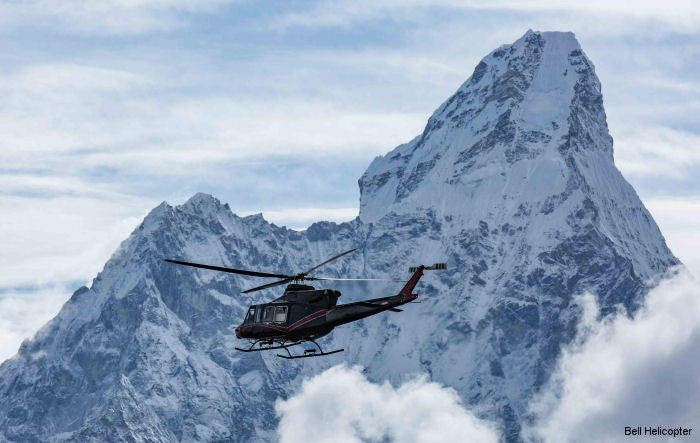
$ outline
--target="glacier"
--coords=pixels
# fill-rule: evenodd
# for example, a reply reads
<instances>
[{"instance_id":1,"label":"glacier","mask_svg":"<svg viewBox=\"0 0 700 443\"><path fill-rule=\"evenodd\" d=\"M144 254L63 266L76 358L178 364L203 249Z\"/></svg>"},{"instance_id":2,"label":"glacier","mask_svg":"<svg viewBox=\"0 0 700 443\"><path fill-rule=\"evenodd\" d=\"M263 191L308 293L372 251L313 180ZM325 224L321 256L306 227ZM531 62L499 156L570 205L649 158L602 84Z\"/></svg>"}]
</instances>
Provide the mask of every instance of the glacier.
<instances>
[{"instance_id":1,"label":"glacier","mask_svg":"<svg viewBox=\"0 0 700 443\"><path fill-rule=\"evenodd\" d=\"M572 32L528 32L512 44L503 45L484 57L464 84L433 113L420 136L373 160L360 180L360 217L346 223L317 222L301 232L273 225L259 214L241 218L214 197L199 193L177 207L164 202L151 211L105 265L89 287L78 288L54 319L22 344L17 354L0 365L0 441L43 442L127 441L138 442L201 441L276 441L275 399L291 395L304 379L341 362L362 365L369 380L398 383L416 374L428 374L430 379L454 388L472 412L500 423L504 441L521 441L528 403L550 377L562 348L573 340L582 312L575 295L593 292L604 316L622 309L631 313L640 307L654 280L678 263L639 197L615 167L599 79ZM417 289L422 303L338 328L320 343L330 349L345 348L346 352L322 358L289 362L266 353L239 354L233 328L242 320L248 305L275 298L275 289L240 295L239 290L259 284L259 280L179 267L163 262L168 258L272 272L297 273L351 247L359 250L321 269L326 276L402 277L409 266L446 261L448 270L425 275ZM397 284L339 283L343 302L397 292Z\"/></svg>"}]
</instances>

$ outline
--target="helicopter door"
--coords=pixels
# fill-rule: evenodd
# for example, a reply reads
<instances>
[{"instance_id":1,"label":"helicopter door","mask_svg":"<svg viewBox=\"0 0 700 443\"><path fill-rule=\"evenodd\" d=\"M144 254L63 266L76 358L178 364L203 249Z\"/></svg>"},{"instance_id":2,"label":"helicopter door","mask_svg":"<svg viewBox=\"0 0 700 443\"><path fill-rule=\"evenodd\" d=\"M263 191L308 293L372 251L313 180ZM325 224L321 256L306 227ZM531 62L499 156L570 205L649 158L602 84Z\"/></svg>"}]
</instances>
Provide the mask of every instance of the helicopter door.
<instances>
[{"instance_id":1,"label":"helicopter door","mask_svg":"<svg viewBox=\"0 0 700 443\"><path fill-rule=\"evenodd\" d=\"M274 318L275 323L286 323L287 319L287 313L288 307L286 306L279 306L276 308L275 315L275 320Z\"/></svg>"},{"instance_id":2,"label":"helicopter door","mask_svg":"<svg viewBox=\"0 0 700 443\"><path fill-rule=\"evenodd\" d=\"M269 306L265 308L263 321L266 323L271 323L274 321L275 313L275 306Z\"/></svg>"}]
</instances>

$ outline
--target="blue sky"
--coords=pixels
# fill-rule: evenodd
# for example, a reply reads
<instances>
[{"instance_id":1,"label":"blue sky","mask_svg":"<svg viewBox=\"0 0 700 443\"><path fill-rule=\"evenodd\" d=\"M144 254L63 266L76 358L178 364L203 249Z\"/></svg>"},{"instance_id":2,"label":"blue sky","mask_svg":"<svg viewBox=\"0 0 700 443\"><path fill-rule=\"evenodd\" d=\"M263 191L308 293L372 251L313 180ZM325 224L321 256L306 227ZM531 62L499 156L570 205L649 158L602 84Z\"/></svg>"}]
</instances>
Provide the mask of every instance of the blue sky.
<instances>
[{"instance_id":1,"label":"blue sky","mask_svg":"<svg viewBox=\"0 0 700 443\"><path fill-rule=\"evenodd\" d=\"M675 253L692 268L700 270L700 235L695 228L700 220L700 81L700 8L690 1L639 1L631 9L622 2L490 1L265 1L115 0L96 2L0 2L0 208L0 359L13 354L21 340L54 315L73 290L92 279L117 246L149 210L163 200L179 205L197 191L212 193L240 214L262 212L269 221L301 229L315 220L349 220L358 213L357 180L371 160L420 133L430 113L468 77L480 58L501 44L513 42L528 29L573 31L601 77L610 130L615 140L615 162L651 210Z\"/></svg>"}]
</instances>

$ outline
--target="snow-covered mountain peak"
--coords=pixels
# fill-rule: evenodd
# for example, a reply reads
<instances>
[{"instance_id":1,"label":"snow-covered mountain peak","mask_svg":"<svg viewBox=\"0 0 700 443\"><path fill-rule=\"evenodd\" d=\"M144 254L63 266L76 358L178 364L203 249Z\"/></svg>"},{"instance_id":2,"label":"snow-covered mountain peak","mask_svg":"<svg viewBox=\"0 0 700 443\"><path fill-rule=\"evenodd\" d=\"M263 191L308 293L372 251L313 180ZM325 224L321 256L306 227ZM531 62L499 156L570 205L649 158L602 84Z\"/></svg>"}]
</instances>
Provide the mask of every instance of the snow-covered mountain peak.
<instances>
[{"instance_id":1,"label":"snow-covered mountain peak","mask_svg":"<svg viewBox=\"0 0 700 443\"><path fill-rule=\"evenodd\" d=\"M198 192L191 197L184 203L176 207L178 210L190 213L216 213L222 210L228 210L228 205L222 204L219 199L209 194L201 192Z\"/></svg>"},{"instance_id":2,"label":"snow-covered mountain peak","mask_svg":"<svg viewBox=\"0 0 700 443\"><path fill-rule=\"evenodd\" d=\"M166 201L162 201L160 204L155 207L147 214L146 219L156 219L160 217L165 213L171 209L171 207Z\"/></svg>"},{"instance_id":3,"label":"snow-covered mountain peak","mask_svg":"<svg viewBox=\"0 0 700 443\"><path fill-rule=\"evenodd\" d=\"M533 173L547 178L547 189L530 189L535 193L563 191L569 178L563 146L568 143L572 130L582 129L594 134L593 141L585 148L605 153L612 164L612 141L608 134L599 83L592 64L584 55L574 35L569 32L528 32L512 44L502 46L482 59L469 79L433 113L421 135L381 157L376 158L359 181L361 194L360 217L363 222L374 222L391 212L401 213L419 208L431 208L444 215L460 215L464 208L445 203L473 196L476 183L488 187L489 194L498 189L503 190L506 195L523 190L520 182L531 182Z\"/></svg>"},{"instance_id":4,"label":"snow-covered mountain peak","mask_svg":"<svg viewBox=\"0 0 700 443\"><path fill-rule=\"evenodd\" d=\"M220 201L215 197L209 194L201 192L198 192L188 199L182 206L185 207L193 207L201 205L205 205L216 206L220 205Z\"/></svg>"}]
</instances>

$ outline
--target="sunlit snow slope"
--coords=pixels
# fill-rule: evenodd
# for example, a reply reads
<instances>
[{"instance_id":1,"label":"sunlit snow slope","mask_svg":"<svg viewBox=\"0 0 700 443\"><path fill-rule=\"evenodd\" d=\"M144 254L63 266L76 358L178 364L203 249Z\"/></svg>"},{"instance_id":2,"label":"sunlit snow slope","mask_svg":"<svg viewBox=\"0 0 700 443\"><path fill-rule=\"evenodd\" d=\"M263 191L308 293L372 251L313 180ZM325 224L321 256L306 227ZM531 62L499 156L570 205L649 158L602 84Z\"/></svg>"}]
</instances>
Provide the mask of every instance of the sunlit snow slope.
<instances>
[{"instance_id":1,"label":"sunlit snow slope","mask_svg":"<svg viewBox=\"0 0 700 443\"><path fill-rule=\"evenodd\" d=\"M153 210L107 263L90 288L80 288L51 322L23 345L17 355L0 366L0 441L243 441L275 439L274 400L295 390L301 379L340 362L364 365L370 379L396 382L419 372L456 389L468 406L481 416L499 421L506 441L518 441L527 401L548 378L562 346L572 340L581 311L573 297L586 290L595 293L606 314L621 305L633 312L643 300L648 281L677 263L648 212L615 167L599 81L573 34L528 32L515 43L498 48L481 61L470 78L430 118L421 136L374 160L360 180L360 218L346 224L318 222L302 233L278 227L257 216L239 218L213 197L199 193L182 206L162 204ZM298 272L352 247L359 251L323 268L323 275L406 277L408 265L446 261L449 270L427 274L418 287L423 302L337 329L321 343L329 348L344 347L347 352L324 358L289 362L268 354L243 354L232 350L237 343L232 330L250 303L272 299L280 288L242 296L238 290L262 283L258 280L181 267L163 262L165 257L274 272ZM341 302L397 292L397 285L345 284Z\"/></svg>"}]
</instances>

